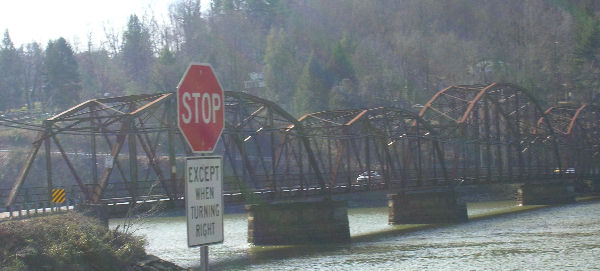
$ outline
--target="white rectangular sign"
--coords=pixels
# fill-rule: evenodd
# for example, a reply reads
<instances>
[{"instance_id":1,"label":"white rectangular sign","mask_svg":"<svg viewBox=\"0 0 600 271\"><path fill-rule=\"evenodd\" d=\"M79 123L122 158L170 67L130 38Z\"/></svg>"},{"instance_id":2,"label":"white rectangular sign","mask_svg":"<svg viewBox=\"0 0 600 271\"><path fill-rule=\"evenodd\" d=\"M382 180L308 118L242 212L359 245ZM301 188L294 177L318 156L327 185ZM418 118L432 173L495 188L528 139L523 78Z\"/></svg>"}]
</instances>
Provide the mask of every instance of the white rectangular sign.
<instances>
[{"instance_id":1,"label":"white rectangular sign","mask_svg":"<svg viewBox=\"0 0 600 271\"><path fill-rule=\"evenodd\" d=\"M201 156L197 157L187 157L185 168L185 199L187 222L188 247L200 246L223 242L224 238L223 229L223 196L222 189L223 185L222 164L222 157L218 156Z\"/></svg>"},{"instance_id":2,"label":"white rectangular sign","mask_svg":"<svg viewBox=\"0 0 600 271\"><path fill-rule=\"evenodd\" d=\"M105 157L105 168L112 168L114 163L114 159L112 155L111 156L110 154Z\"/></svg>"}]
</instances>

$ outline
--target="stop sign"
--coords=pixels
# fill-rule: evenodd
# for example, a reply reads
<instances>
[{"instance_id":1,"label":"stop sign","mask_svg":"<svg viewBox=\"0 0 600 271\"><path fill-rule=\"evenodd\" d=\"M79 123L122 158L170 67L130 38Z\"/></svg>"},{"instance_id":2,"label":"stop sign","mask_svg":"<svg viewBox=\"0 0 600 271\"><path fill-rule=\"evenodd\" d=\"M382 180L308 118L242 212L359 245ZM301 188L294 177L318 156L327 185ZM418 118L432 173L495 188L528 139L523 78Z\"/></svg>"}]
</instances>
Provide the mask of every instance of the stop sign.
<instances>
[{"instance_id":1,"label":"stop sign","mask_svg":"<svg viewBox=\"0 0 600 271\"><path fill-rule=\"evenodd\" d=\"M192 63L188 68L180 82L177 89L177 104L178 126L183 135L193 152L213 152L215 146L218 141L224 126L224 97L222 88L210 64L198 64Z\"/></svg>"}]
</instances>

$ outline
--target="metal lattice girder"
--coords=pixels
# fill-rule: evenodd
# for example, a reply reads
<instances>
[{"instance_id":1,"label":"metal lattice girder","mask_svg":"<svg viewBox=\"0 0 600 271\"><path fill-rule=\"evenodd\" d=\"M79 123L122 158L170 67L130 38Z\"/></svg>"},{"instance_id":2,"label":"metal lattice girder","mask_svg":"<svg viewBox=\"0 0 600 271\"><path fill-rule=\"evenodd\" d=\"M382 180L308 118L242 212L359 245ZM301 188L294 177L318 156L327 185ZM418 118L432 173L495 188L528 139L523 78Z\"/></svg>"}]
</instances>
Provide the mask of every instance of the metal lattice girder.
<instances>
[{"instance_id":1,"label":"metal lattice girder","mask_svg":"<svg viewBox=\"0 0 600 271\"><path fill-rule=\"evenodd\" d=\"M545 117L540 118L538 122L540 126L546 121L550 122L555 131L564 168L573 168L576 174L580 176L595 173L600 170L596 164L600 158L600 125L600 106L584 104L580 105L564 103L560 105L551 107L545 111ZM540 138L548 135L544 133L540 133Z\"/></svg>"},{"instance_id":2,"label":"metal lattice girder","mask_svg":"<svg viewBox=\"0 0 600 271\"><path fill-rule=\"evenodd\" d=\"M382 172L388 186L393 182L402 182L403 187L411 181L411 185L420 185L425 180L431 180L437 178L445 178L446 173L441 151L436 141L435 134L423 120L412 112L397 108L380 107L368 109L359 109L324 111L305 115L299 119L311 141L311 146L319 158L319 165L324 173L329 176L330 187L347 184L349 189L354 179L360 172L374 170Z\"/></svg>"},{"instance_id":3,"label":"metal lattice girder","mask_svg":"<svg viewBox=\"0 0 600 271\"><path fill-rule=\"evenodd\" d=\"M447 159L452 161L452 178L472 178L477 181L510 180L516 178L526 181L551 173L552 169L561 167L560 159L551 123L546 121L538 126L538 119L544 115L539 102L527 91L511 84L493 83L488 85L452 86L439 91L428 101L419 114L444 138ZM550 135L542 140L535 135L543 130Z\"/></svg>"}]
</instances>

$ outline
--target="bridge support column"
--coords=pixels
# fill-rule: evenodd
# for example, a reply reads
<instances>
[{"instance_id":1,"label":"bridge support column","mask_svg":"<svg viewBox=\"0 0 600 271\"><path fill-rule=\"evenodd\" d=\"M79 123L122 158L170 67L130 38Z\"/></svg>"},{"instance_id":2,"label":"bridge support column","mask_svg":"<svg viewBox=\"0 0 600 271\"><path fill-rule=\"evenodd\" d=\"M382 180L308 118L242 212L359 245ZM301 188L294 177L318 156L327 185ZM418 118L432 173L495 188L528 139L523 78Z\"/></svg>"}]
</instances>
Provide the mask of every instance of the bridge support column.
<instances>
[{"instance_id":1,"label":"bridge support column","mask_svg":"<svg viewBox=\"0 0 600 271\"><path fill-rule=\"evenodd\" d=\"M528 183L523 185L518 190L517 198L520 205L539 205L562 204L575 202L575 194L573 185L567 182L550 182L546 183Z\"/></svg>"},{"instance_id":2,"label":"bridge support column","mask_svg":"<svg viewBox=\"0 0 600 271\"><path fill-rule=\"evenodd\" d=\"M393 225L398 224L419 224L442 223L448 223L459 222L468 220L466 204L457 202L457 198L452 188L443 188L441 189L436 189L416 191L410 191L393 194L388 194L389 206L389 224Z\"/></svg>"},{"instance_id":3,"label":"bridge support column","mask_svg":"<svg viewBox=\"0 0 600 271\"><path fill-rule=\"evenodd\" d=\"M319 244L350 242L349 226L347 212L347 201L341 201L323 200L319 201L287 202L256 204L246 206L248 213L248 242L257 245L285 245L319 243Z\"/></svg>"},{"instance_id":4,"label":"bridge support column","mask_svg":"<svg viewBox=\"0 0 600 271\"><path fill-rule=\"evenodd\" d=\"M86 216L95 218L99 220L103 226L107 227L108 228L109 217L109 213L108 206L104 204L80 204L75 206L74 210Z\"/></svg>"},{"instance_id":5,"label":"bridge support column","mask_svg":"<svg viewBox=\"0 0 600 271\"><path fill-rule=\"evenodd\" d=\"M590 187L592 193L600 193L600 180L599 178L595 178L591 180Z\"/></svg>"}]
</instances>

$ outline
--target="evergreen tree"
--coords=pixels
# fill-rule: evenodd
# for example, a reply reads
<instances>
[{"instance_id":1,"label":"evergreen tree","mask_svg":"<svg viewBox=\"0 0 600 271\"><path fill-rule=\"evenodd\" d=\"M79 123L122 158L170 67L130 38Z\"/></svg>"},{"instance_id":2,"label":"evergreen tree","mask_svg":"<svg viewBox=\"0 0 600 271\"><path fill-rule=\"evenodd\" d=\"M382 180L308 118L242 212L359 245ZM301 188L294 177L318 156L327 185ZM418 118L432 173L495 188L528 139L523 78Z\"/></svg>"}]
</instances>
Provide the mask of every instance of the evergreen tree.
<instances>
[{"instance_id":1,"label":"evergreen tree","mask_svg":"<svg viewBox=\"0 0 600 271\"><path fill-rule=\"evenodd\" d=\"M283 19L284 14L287 13L286 1L278 0L246 0L247 12L252 19L254 21L261 24L264 29L270 29L272 25L279 25Z\"/></svg>"},{"instance_id":2,"label":"evergreen tree","mask_svg":"<svg viewBox=\"0 0 600 271\"><path fill-rule=\"evenodd\" d=\"M153 67L152 79L155 89L160 92L175 91L177 86L178 81L183 73L178 67L174 54L170 50L168 46L164 46L160 53L158 58Z\"/></svg>"},{"instance_id":3,"label":"evergreen tree","mask_svg":"<svg viewBox=\"0 0 600 271\"><path fill-rule=\"evenodd\" d=\"M127 25L127 29L123 35L123 46L121 51L121 55L126 72L130 80L136 84L132 86L128 86L128 92L132 94L141 92L149 87L149 76L153 61L153 54L151 38L147 28L139 19L136 15L131 15Z\"/></svg>"},{"instance_id":4,"label":"evergreen tree","mask_svg":"<svg viewBox=\"0 0 600 271\"><path fill-rule=\"evenodd\" d=\"M559 1L553 0L511 1L488 1L454 0L442 3L434 1L383 1L333 0L329 1L257 0L213 0L210 12L202 13L199 0L176 0L170 10L170 25L152 25L134 15L130 17L122 35L107 30L104 49L78 55L84 98L97 97L97 93L116 95L138 93L154 87L164 90L171 85L162 73L173 70L164 54L155 65L156 57L161 53L154 44L166 44L175 57L178 72L192 61L210 62L217 71L226 89L240 90L249 73L263 71L265 76L267 98L276 100L286 108L291 108L293 94L309 83L298 81L311 50L315 50L314 58L328 74L323 84L331 91L329 106L341 104L339 94L351 89L357 91L363 106L404 99L423 104L439 89L446 86L479 82L467 68L483 61L501 62L506 69L486 69L483 82L498 81L513 82L535 91L547 99L570 90L575 100L584 101L600 88L600 33L599 21L600 1L588 0ZM35 72L24 71L25 80L11 75L16 62L7 60L11 54L20 56L28 67L36 67L29 62L32 51L13 45L6 36L0 38L0 48L3 54L0 88L0 110L23 105L25 93L38 94L39 85L32 84ZM154 33L164 33L162 43ZM352 82L353 88L342 82L347 78Z\"/></svg>"},{"instance_id":5,"label":"evergreen tree","mask_svg":"<svg viewBox=\"0 0 600 271\"><path fill-rule=\"evenodd\" d=\"M318 60L313 51L303 69L302 73L298 82L297 87L292 99L294 112L299 116L304 114L316 112L328 109L329 100L329 93L330 87L327 83L327 77L326 72L323 68L324 65Z\"/></svg>"},{"instance_id":6,"label":"evergreen tree","mask_svg":"<svg viewBox=\"0 0 600 271\"><path fill-rule=\"evenodd\" d=\"M0 110L4 111L10 108L18 107L23 104L23 75L22 77L23 69L23 62L18 50L14 46L9 34L8 30L5 30L1 45L0 46L0 94L2 98L0 98Z\"/></svg>"},{"instance_id":7,"label":"evergreen tree","mask_svg":"<svg viewBox=\"0 0 600 271\"><path fill-rule=\"evenodd\" d=\"M349 79L354 82L356 82L356 77L354 67L352 63L350 55L347 53L342 41L339 41L333 49L331 55L330 59L327 66L330 73L332 77L331 79L333 84L336 85L340 84L343 79Z\"/></svg>"},{"instance_id":8,"label":"evergreen tree","mask_svg":"<svg viewBox=\"0 0 600 271\"><path fill-rule=\"evenodd\" d=\"M264 76L266 88L265 94L265 98L272 100L280 104L284 108L289 109L290 103L290 99L294 92L299 71L295 59L295 54L294 50L289 42L283 29L278 30L272 29L268 35L264 60L265 64L264 71Z\"/></svg>"},{"instance_id":9,"label":"evergreen tree","mask_svg":"<svg viewBox=\"0 0 600 271\"><path fill-rule=\"evenodd\" d=\"M236 13L243 14L248 17L250 21L259 25L264 31L268 30L273 26L281 26L285 20L285 17L289 10L288 5L288 1L284 0L213 0L211 3L211 10L214 15L225 14L231 14Z\"/></svg>"},{"instance_id":10,"label":"evergreen tree","mask_svg":"<svg viewBox=\"0 0 600 271\"><path fill-rule=\"evenodd\" d=\"M351 80L346 78L342 80L339 84L333 87L329 95L329 109L335 109L359 108L363 105L360 104L357 86Z\"/></svg>"},{"instance_id":11,"label":"evergreen tree","mask_svg":"<svg viewBox=\"0 0 600 271\"><path fill-rule=\"evenodd\" d=\"M208 46L208 40L206 37L208 33L207 22L201 15L201 0L181 0L172 4L169 12L171 20L174 26L174 31L176 31L176 39L180 39L182 57L191 60L202 60L202 56L206 54L205 50Z\"/></svg>"},{"instance_id":12,"label":"evergreen tree","mask_svg":"<svg viewBox=\"0 0 600 271\"><path fill-rule=\"evenodd\" d=\"M212 0L211 3L211 9L213 13L218 14L229 13L236 10L241 10L246 2L243 0Z\"/></svg>"},{"instance_id":13,"label":"evergreen tree","mask_svg":"<svg viewBox=\"0 0 600 271\"><path fill-rule=\"evenodd\" d=\"M46 83L45 96L42 102L43 106L47 102L49 109L54 109L63 110L71 107L80 100L80 90L81 92L80 75L78 69L78 64L76 60L72 49L65 39L61 37L55 41L51 41L47 44L45 63Z\"/></svg>"},{"instance_id":14,"label":"evergreen tree","mask_svg":"<svg viewBox=\"0 0 600 271\"><path fill-rule=\"evenodd\" d=\"M26 45L26 49L24 55L24 84L26 92L26 99L28 110L31 110L35 101L40 101L38 95L42 90L44 82L44 53L39 43L34 42Z\"/></svg>"},{"instance_id":15,"label":"evergreen tree","mask_svg":"<svg viewBox=\"0 0 600 271\"><path fill-rule=\"evenodd\" d=\"M580 39L575 50L574 65L575 63L576 84L577 88L582 90L585 92L584 96L588 99L593 99L600 100L600 97L598 91L600 88L600 21L595 20L589 24L580 26Z\"/></svg>"}]
</instances>

